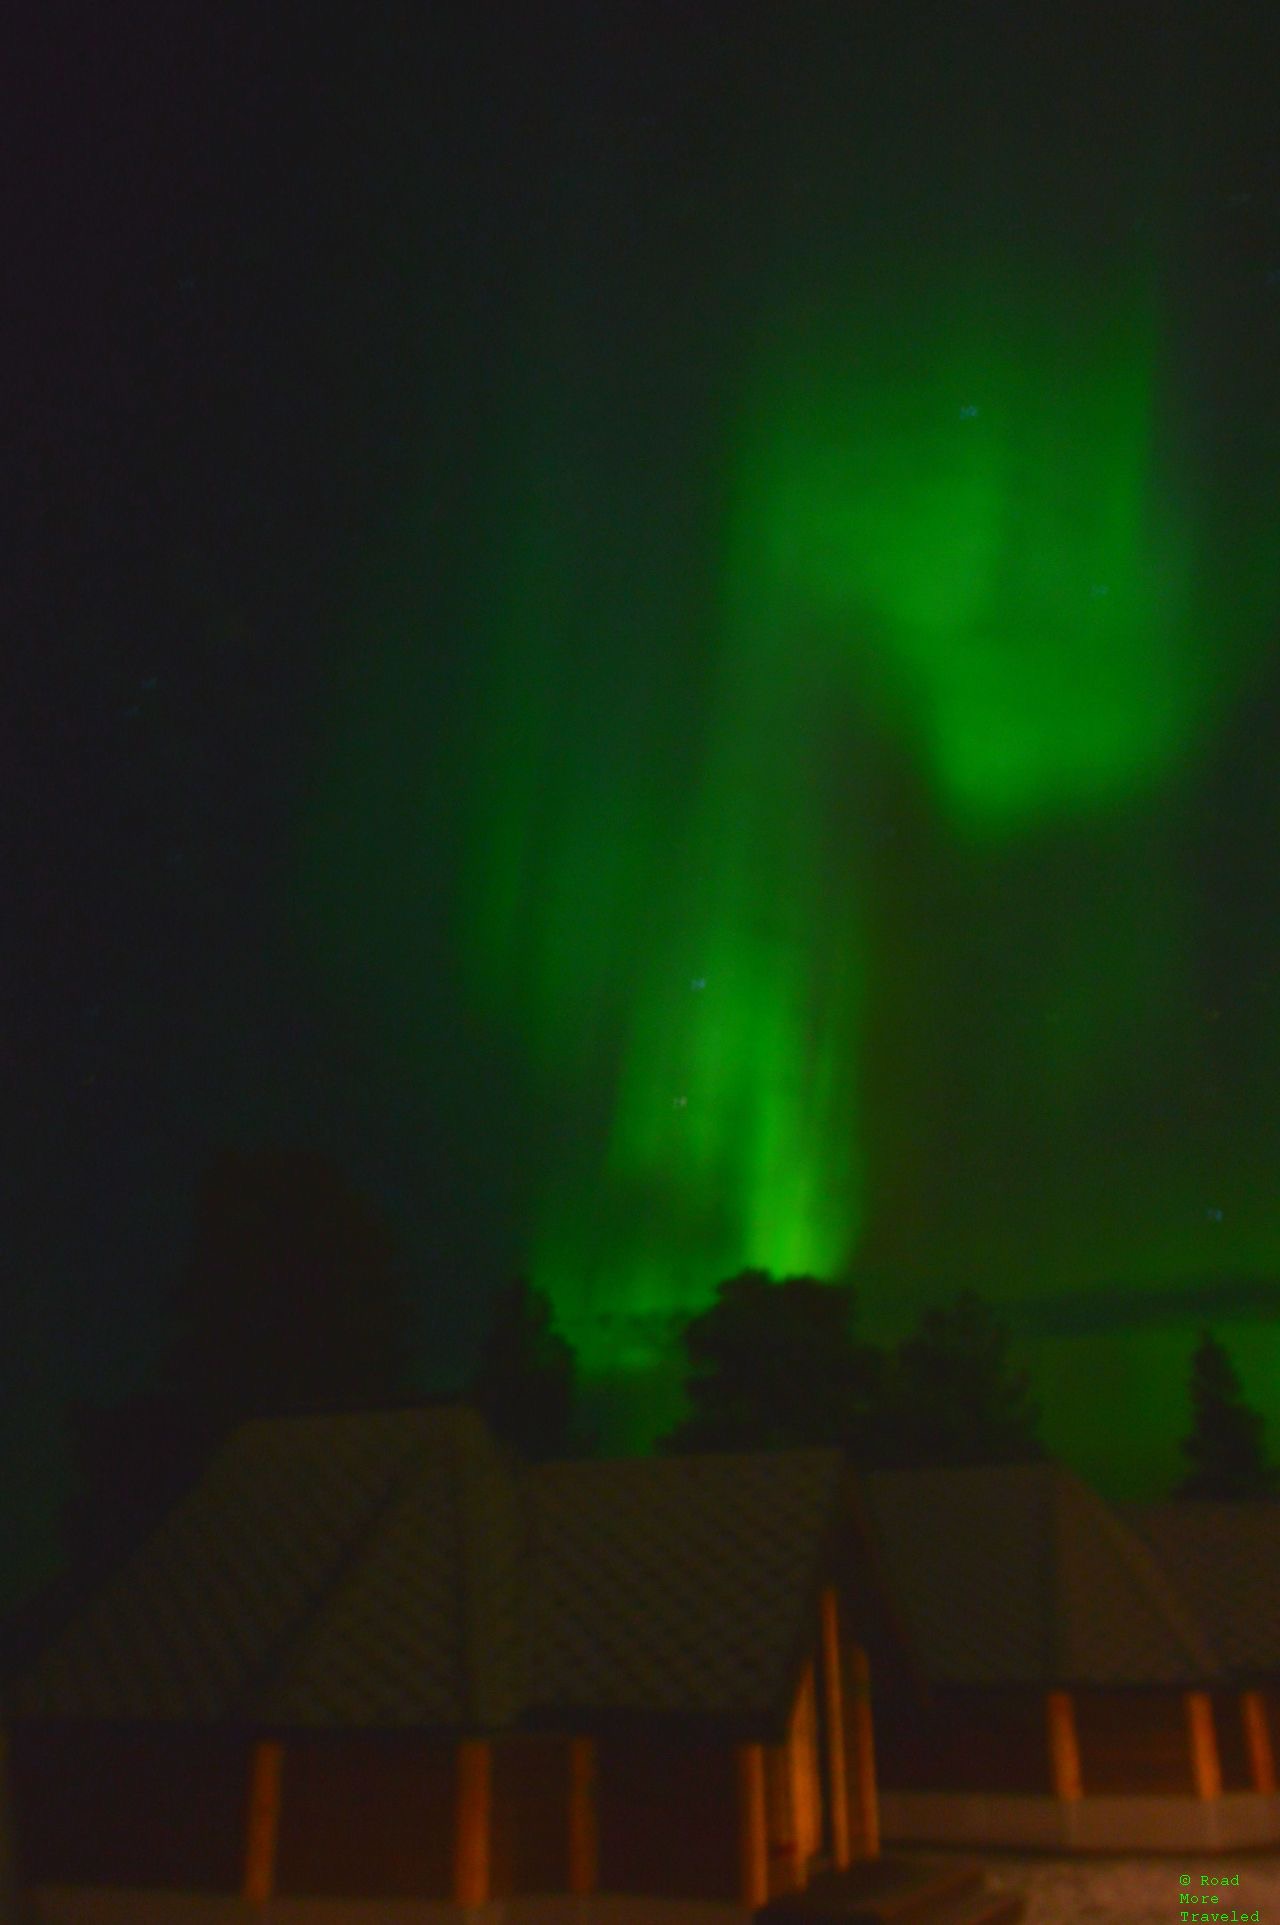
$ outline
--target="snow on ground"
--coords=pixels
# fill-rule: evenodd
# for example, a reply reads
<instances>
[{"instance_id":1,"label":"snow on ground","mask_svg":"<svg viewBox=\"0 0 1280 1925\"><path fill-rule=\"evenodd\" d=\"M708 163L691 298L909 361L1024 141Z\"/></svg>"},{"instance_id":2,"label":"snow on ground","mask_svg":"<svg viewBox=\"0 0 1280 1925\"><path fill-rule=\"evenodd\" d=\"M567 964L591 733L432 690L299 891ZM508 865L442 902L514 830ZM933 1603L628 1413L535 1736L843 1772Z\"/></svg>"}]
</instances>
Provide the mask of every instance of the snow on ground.
<instances>
[{"instance_id":1,"label":"snow on ground","mask_svg":"<svg viewBox=\"0 0 1280 1925\"><path fill-rule=\"evenodd\" d=\"M1219 1914L1229 1922L1232 1910L1259 1915L1259 1925L1280 1925L1280 1853L1241 1852L1202 1859L1189 1851L1185 1860L1169 1857L1063 1858L987 1851L979 1854L992 1889L1011 1888L1028 1894L1024 1925L1181 1925L1181 1912ZM1239 1886L1200 1887L1201 1873L1214 1877L1239 1875ZM1186 1887L1178 1882L1184 1873L1194 1882Z\"/></svg>"}]
</instances>

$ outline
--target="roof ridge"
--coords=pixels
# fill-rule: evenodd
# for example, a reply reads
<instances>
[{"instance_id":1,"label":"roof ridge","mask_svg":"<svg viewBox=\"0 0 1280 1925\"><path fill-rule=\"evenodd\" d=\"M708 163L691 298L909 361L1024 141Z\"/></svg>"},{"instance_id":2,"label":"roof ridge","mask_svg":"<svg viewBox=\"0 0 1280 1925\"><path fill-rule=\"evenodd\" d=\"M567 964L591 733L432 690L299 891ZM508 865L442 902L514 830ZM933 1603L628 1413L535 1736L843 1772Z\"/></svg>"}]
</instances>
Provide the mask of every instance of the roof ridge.
<instances>
[{"instance_id":1,"label":"roof ridge","mask_svg":"<svg viewBox=\"0 0 1280 1925\"><path fill-rule=\"evenodd\" d=\"M271 1643L235 1695L234 1708L251 1719L262 1701L278 1693L303 1655L307 1640L317 1631L337 1601L340 1592L367 1553L386 1521L411 1490L416 1475L421 1475L424 1437L416 1431L390 1475L381 1497L374 1502L366 1519L352 1533L296 1614Z\"/></svg>"},{"instance_id":2,"label":"roof ridge","mask_svg":"<svg viewBox=\"0 0 1280 1925\"><path fill-rule=\"evenodd\" d=\"M918 1637L902 1598L888 1555L880 1525L869 1497L868 1477L878 1475L850 1467L847 1483L851 1509L860 1550L868 1566L867 1577L872 1598L879 1607L890 1635L898 1644L907 1674L920 1700L925 1702L931 1694L928 1672L920 1652Z\"/></svg>"},{"instance_id":3,"label":"roof ridge","mask_svg":"<svg viewBox=\"0 0 1280 1925\"><path fill-rule=\"evenodd\" d=\"M1127 1525L1103 1496L1064 1466L1060 1466L1059 1490L1092 1513L1101 1536L1107 1539L1133 1585L1171 1629L1185 1656L1207 1676L1220 1677L1225 1669L1220 1655L1183 1596L1164 1571L1154 1553L1137 1532Z\"/></svg>"},{"instance_id":4,"label":"roof ridge","mask_svg":"<svg viewBox=\"0 0 1280 1925\"><path fill-rule=\"evenodd\" d=\"M485 1729L509 1723L521 1708L525 1686L523 1651L512 1660L511 1673L503 1677L503 1630L519 1645L529 1587L528 1560L524 1529L525 1493L489 1427L476 1412L472 1421L454 1425L451 1437L456 1540L460 1581L458 1604L461 1700L470 1721ZM491 1528L509 1534L516 1569L513 1576L495 1565ZM480 1481L487 1473L497 1480L503 1516L489 1503Z\"/></svg>"},{"instance_id":5,"label":"roof ridge","mask_svg":"<svg viewBox=\"0 0 1280 1925\"><path fill-rule=\"evenodd\" d=\"M792 1454L794 1459L802 1455L832 1459L824 1515L811 1545L808 1566L803 1577L798 1621L794 1631L794 1646L791 1657L792 1689L798 1684L804 1663L810 1654L813 1624L817 1619L823 1587L829 1582L836 1563L840 1537L847 1528L846 1490L849 1468L846 1454L837 1448L816 1447Z\"/></svg>"}]
</instances>

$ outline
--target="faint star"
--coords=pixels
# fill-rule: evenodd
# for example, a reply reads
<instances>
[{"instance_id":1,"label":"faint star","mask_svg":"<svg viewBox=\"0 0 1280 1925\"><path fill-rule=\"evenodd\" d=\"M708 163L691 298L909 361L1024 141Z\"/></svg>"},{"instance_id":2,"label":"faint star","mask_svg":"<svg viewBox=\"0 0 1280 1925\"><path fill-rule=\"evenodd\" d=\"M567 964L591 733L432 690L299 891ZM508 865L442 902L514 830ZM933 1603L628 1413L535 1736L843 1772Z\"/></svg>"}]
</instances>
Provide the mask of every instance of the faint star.
<instances>
[{"instance_id":1,"label":"faint star","mask_svg":"<svg viewBox=\"0 0 1280 1925\"><path fill-rule=\"evenodd\" d=\"M1221 1208L1211 1207L1206 1212L1208 1220L1214 1222L1223 1222L1224 1213Z\"/></svg>"},{"instance_id":2,"label":"faint star","mask_svg":"<svg viewBox=\"0 0 1280 1925\"><path fill-rule=\"evenodd\" d=\"M977 416L979 412L978 406L973 404L970 404L960 407L960 414L961 418L973 418Z\"/></svg>"},{"instance_id":3,"label":"faint star","mask_svg":"<svg viewBox=\"0 0 1280 1925\"><path fill-rule=\"evenodd\" d=\"M698 991L706 989L706 977L700 978L695 978L691 980L691 990Z\"/></svg>"}]
</instances>

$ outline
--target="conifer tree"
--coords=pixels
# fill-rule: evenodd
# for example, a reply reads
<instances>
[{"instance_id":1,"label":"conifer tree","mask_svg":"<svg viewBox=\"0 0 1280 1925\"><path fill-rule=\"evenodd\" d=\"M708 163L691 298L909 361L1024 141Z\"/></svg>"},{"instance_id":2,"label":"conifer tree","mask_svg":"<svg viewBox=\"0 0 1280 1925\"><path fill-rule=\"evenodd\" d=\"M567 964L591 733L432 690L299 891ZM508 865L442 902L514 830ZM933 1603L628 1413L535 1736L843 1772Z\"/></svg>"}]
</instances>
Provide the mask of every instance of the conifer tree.
<instances>
[{"instance_id":1,"label":"conifer tree","mask_svg":"<svg viewBox=\"0 0 1280 1925\"><path fill-rule=\"evenodd\" d=\"M411 1395L411 1308L407 1282L394 1238L376 1207L353 1186L333 1158L308 1151L271 1147L245 1152L226 1147L211 1157L198 1187L190 1254L176 1294L174 1335L145 1384L113 1406L77 1401L70 1412L74 1479L63 1517L71 1559L79 1566L111 1563L157 1522L193 1481L214 1447L238 1423L249 1417L385 1407Z\"/></svg>"},{"instance_id":2,"label":"conifer tree","mask_svg":"<svg viewBox=\"0 0 1280 1925\"><path fill-rule=\"evenodd\" d=\"M575 1411L576 1359L570 1343L554 1328L550 1300L522 1278L499 1289L492 1303L491 1320L472 1387L472 1400L494 1432L508 1446L530 1461L581 1454L590 1443Z\"/></svg>"},{"instance_id":3,"label":"conifer tree","mask_svg":"<svg viewBox=\"0 0 1280 1925\"><path fill-rule=\"evenodd\" d=\"M1041 1459L1046 1454L1038 1436L1039 1413L1031 1395L1029 1373L1012 1365L1008 1352L1008 1333L993 1309L971 1288L948 1303L925 1310L915 1334L898 1346L889 1372L884 1403L885 1441L881 1458L905 1466L1005 1463Z\"/></svg>"},{"instance_id":4,"label":"conifer tree","mask_svg":"<svg viewBox=\"0 0 1280 1925\"><path fill-rule=\"evenodd\" d=\"M1192 1358L1190 1378L1192 1429L1179 1445L1191 1467L1174 1494L1181 1498L1240 1499L1273 1495L1277 1472L1266 1460L1264 1446L1264 1418L1244 1402L1238 1373L1225 1347L1205 1328Z\"/></svg>"},{"instance_id":5,"label":"conifer tree","mask_svg":"<svg viewBox=\"0 0 1280 1925\"><path fill-rule=\"evenodd\" d=\"M880 1352L854 1337L855 1298L852 1286L798 1276L777 1281L765 1270L748 1270L720 1284L714 1304L688 1321L682 1338L691 1369L685 1386L691 1413L662 1443L663 1450L732 1450L824 1446L863 1451L872 1428L883 1360Z\"/></svg>"}]
</instances>

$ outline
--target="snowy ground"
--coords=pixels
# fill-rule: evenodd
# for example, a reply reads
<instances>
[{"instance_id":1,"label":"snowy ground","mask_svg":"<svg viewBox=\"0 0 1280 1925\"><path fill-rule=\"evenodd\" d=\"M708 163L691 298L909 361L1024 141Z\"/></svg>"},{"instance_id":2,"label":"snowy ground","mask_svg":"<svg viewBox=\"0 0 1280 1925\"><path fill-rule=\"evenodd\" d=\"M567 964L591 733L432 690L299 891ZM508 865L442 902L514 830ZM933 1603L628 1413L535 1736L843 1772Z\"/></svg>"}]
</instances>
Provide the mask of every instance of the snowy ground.
<instances>
[{"instance_id":1,"label":"snowy ground","mask_svg":"<svg viewBox=\"0 0 1280 1925\"><path fill-rule=\"evenodd\" d=\"M1232 1910L1259 1915L1259 1925L1280 1925L1280 1852L1242 1852L1201 1859L1189 1852L1185 1861L1168 1857L1079 1859L1033 1856L988 1851L977 1854L985 1868L989 1887L1021 1889L1029 1897L1023 1925L1101 1925L1101 1921L1114 1921L1114 1925L1180 1925L1182 1911L1216 1913L1230 1920ZM1201 1872L1215 1877L1239 1875L1239 1886L1200 1888ZM1201 1894L1201 1902L1182 1904L1182 1892ZM1185 1873L1195 1882L1185 1887L1178 1882ZM1210 1900L1215 1889L1219 1897L1216 1907Z\"/></svg>"}]
</instances>

